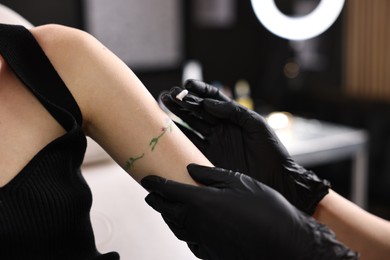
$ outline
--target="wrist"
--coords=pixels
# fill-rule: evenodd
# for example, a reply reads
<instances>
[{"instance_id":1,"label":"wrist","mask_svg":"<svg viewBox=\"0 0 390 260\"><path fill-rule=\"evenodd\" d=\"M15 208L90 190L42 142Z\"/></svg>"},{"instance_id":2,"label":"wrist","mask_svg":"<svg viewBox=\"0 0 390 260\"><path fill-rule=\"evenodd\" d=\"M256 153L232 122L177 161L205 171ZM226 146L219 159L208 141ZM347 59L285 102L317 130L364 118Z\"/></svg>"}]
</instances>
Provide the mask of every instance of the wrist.
<instances>
[{"instance_id":1,"label":"wrist","mask_svg":"<svg viewBox=\"0 0 390 260\"><path fill-rule=\"evenodd\" d=\"M330 183L326 180L320 179L314 172L306 170L302 167L299 171L290 171L290 179L293 183L293 190L291 194L291 203L299 209L310 215L313 215L317 208L319 203L321 202L328 193L330 188Z\"/></svg>"},{"instance_id":2,"label":"wrist","mask_svg":"<svg viewBox=\"0 0 390 260\"><path fill-rule=\"evenodd\" d=\"M317 205L317 206L315 209L313 215L312 213L312 217L319 221L320 221L325 218L326 210L331 202L331 198L333 194L333 190L329 189L329 193L322 198Z\"/></svg>"},{"instance_id":3,"label":"wrist","mask_svg":"<svg viewBox=\"0 0 390 260\"><path fill-rule=\"evenodd\" d=\"M355 260L359 258L359 254L350 249L336 238L336 234L326 226L318 222L313 218L309 216L301 216L302 220L306 227L305 229L309 234L309 244L302 260L307 259L324 259L344 260L348 259L351 260Z\"/></svg>"}]
</instances>

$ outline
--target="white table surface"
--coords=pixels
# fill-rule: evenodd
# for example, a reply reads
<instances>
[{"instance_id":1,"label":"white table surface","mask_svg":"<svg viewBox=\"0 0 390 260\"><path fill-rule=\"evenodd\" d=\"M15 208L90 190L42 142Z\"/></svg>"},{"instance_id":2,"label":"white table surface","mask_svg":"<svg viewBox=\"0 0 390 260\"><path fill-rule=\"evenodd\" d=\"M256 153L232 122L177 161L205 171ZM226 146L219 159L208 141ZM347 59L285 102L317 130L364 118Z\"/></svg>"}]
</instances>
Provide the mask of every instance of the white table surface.
<instances>
[{"instance_id":1,"label":"white table surface","mask_svg":"<svg viewBox=\"0 0 390 260\"><path fill-rule=\"evenodd\" d=\"M308 119L297 117L293 117L289 126L285 128L275 131L280 139L294 159L297 162L307 167L311 166L344 159L356 153L357 149L367 144L368 138L366 131L362 130L312 119Z\"/></svg>"}]
</instances>

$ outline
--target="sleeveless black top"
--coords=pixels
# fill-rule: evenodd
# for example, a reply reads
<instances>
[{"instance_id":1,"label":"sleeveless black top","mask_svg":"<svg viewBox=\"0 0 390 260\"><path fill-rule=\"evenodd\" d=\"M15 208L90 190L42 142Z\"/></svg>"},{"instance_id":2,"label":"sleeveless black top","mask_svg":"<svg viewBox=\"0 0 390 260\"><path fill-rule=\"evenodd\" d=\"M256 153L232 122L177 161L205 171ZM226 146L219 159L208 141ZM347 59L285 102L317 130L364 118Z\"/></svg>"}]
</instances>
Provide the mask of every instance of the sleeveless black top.
<instances>
[{"instance_id":1,"label":"sleeveless black top","mask_svg":"<svg viewBox=\"0 0 390 260\"><path fill-rule=\"evenodd\" d=\"M22 26L0 24L0 52L11 68L24 84L51 114L64 128L68 132L50 143L40 151L35 156L14 179L0 189L0 259L15 260L26 260L30 259L49 260L119 260L118 254L114 252L102 255L97 251L89 214L92 203L92 194L80 171L80 167L86 150L86 137L81 128L82 116L77 103L31 33Z\"/></svg>"}]
</instances>

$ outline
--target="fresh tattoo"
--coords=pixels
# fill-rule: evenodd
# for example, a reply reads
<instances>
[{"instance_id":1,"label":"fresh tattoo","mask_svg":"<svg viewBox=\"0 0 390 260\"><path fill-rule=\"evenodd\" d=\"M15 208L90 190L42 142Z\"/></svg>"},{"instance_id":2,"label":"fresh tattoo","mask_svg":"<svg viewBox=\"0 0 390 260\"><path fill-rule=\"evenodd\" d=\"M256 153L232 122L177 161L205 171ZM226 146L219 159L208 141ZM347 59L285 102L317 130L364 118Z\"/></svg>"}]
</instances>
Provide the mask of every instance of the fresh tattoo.
<instances>
[{"instance_id":1,"label":"fresh tattoo","mask_svg":"<svg viewBox=\"0 0 390 260\"><path fill-rule=\"evenodd\" d=\"M150 146L152 151L154 150L159 140L167 131L172 132L172 120L168 119L167 121L167 125L166 126L161 128L161 134L156 137L155 137L150 141L149 146Z\"/></svg>"},{"instance_id":2,"label":"fresh tattoo","mask_svg":"<svg viewBox=\"0 0 390 260\"><path fill-rule=\"evenodd\" d=\"M171 119L167 119L167 121L166 126L161 128L161 133L156 137L152 138L152 139L149 144L152 152L155 148L157 144L160 139L167 131L172 132L173 128L173 122ZM145 153L142 153L141 155L134 157L130 157L125 163L125 170L127 171L131 170L134 166L134 163L144 157Z\"/></svg>"},{"instance_id":3,"label":"fresh tattoo","mask_svg":"<svg viewBox=\"0 0 390 260\"><path fill-rule=\"evenodd\" d=\"M134 167L134 163L138 160L144 157L144 153L141 153L143 154L137 157L132 157L127 160L125 164L125 170L128 171L132 169Z\"/></svg>"}]
</instances>

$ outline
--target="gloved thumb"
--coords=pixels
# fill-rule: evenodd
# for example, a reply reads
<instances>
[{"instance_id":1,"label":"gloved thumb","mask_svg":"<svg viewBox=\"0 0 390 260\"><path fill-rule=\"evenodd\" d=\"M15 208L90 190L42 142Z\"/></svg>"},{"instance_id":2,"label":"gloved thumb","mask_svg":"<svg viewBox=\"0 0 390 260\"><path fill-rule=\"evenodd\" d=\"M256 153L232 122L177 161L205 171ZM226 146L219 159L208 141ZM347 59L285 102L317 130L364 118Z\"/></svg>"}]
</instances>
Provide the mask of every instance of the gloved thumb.
<instances>
[{"instance_id":1,"label":"gloved thumb","mask_svg":"<svg viewBox=\"0 0 390 260\"><path fill-rule=\"evenodd\" d=\"M237 181L235 177L238 173L220 168L203 166L195 164L190 164L186 167L191 177L196 181L206 186L210 186L218 188L222 188L231 187Z\"/></svg>"},{"instance_id":2,"label":"gloved thumb","mask_svg":"<svg viewBox=\"0 0 390 260\"><path fill-rule=\"evenodd\" d=\"M199 80L189 79L184 83L184 87L191 92L192 92L198 95L203 98L207 98L207 97L223 101L229 101L230 99L217 88L205 82Z\"/></svg>"},{"instance_id":3,"label":"gloved thumb","mask_svg":"<svg viewBox=\"0 0 390 260\"><path fill-rule=\"evenodd\" d=\"M153 175L148 175L141 179L141 186L150 192L153 192L159 189L162 185L163 184L167 182L167 180L166 179L159 176Z\"/></svg>"}]
</instances>

